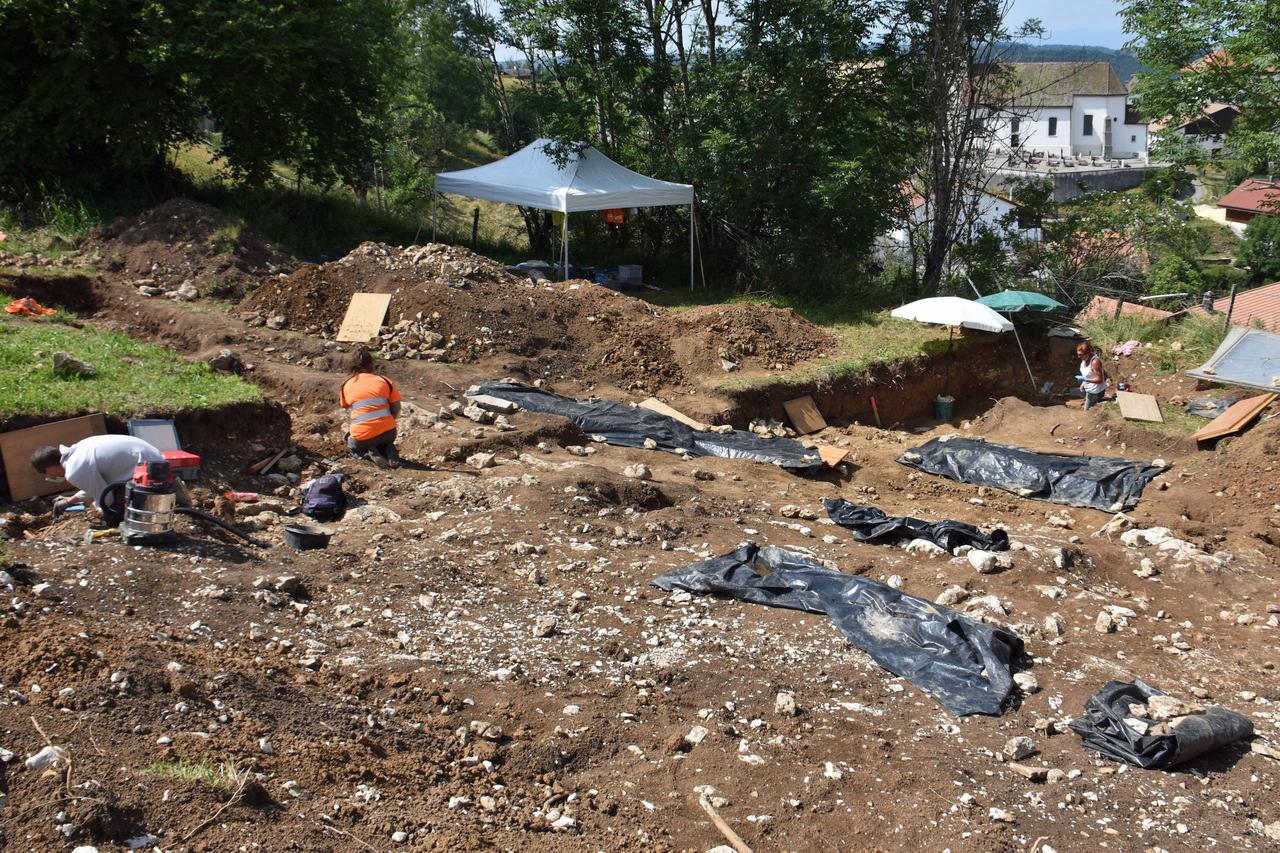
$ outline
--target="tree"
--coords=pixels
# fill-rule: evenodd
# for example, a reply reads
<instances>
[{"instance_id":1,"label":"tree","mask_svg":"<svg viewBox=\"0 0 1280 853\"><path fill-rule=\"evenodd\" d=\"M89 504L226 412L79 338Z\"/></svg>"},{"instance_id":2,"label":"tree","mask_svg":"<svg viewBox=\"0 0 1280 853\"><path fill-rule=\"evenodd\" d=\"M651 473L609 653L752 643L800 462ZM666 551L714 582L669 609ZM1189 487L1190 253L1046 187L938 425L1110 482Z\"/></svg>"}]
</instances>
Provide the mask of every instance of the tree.
<instances>
[{"instance_id":1,"label":"tree","mask_svg":"<svg viewBox=\"0 0 1280 853\"><path fill-rule=\"evenodd\" d=\"M1280 280L1280 215L1266 214L1256 216L1247 226L1237 259L1237 264L1249 268L1252 280L1256 283Z\"/></svg>"},{"instance_id":2,"label":"tree","mask_svg":"<svg viewBox=\"0 0 1280 853\"><path fill-rule=\"evenodd\" d=\"M1043 30L1037 19L1026 22L1017 33L1010 33L1003 23L1010 4L1002 0L905 0L904 15L909 32L910 55L918 71L928 134L914 182L926 201L927 216L912 246L922 272L921 289L931 294L939 289L955 246L961 243L978 218L980 199L992 176L988 165L1001 112L1010 110L1020 84L1001 62L1013 39L1035 36Z\"/></svg>"},{"instance_id":3,"label":"tree","mask_svg":"<svg viewBox=\"0 0 1280 853\"><path fill-rule=\"evenodd\" d=\"M1150 118L1167 116L1175 124L1200 118L1204 106L1211 102L1231 103L1242 112L1226 139L1240 157L1254 164L1280 159L1280 80L1275 71L1280 52L1280 20L1273 0L1127 0L1122 11L1127 30L1136 36L1129 46L1150 70L1140 75L1136 95L1143 114Z\"/></svg>"},{"instance_id":4,"label":"tree","mask_svg":"<svg viewBox=\"0 0 1280 853\"><path fill-rule=\"evenodd\" d=\"M301 175L324 184L339 179L359 185L379 147L387 98L395 64L396 10L392 0L285 0L273 3L232 0L179 0L167 3L120 0L13 0L0 6L0 28L5 46L0 58L0 181L12 183L76 179L86 175L103 179L158 170L172 144L203 139L198 123L210 117L221 130L219 151L228 170L240 181L263 182L277 160L293 165Z\"/></svg>"}]
</instances>

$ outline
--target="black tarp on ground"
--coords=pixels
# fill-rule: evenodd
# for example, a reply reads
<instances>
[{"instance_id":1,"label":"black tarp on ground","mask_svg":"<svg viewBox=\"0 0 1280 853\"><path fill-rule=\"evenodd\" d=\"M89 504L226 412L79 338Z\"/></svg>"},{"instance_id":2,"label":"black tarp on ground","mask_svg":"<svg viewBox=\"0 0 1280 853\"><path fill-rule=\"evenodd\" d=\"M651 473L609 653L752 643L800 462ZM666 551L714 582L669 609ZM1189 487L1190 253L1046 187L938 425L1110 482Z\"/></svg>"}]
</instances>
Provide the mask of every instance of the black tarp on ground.
<instances>
[{"instance_id":1,"label":"black tarp on ground","mask_svg":"<svg viewBox=\"0 0 1280 853\"><path fill-rule=\"evenodd\" d=\"M1014 446L987 442L976 437L933 438L922 446L905 451L896 461L912 468L965 483L1000 488L1024 497L1046 500L1056 503L1115 512L1130 509L1136 504L1145 486L1165 469L1149 463L1112 457L1049 455Z\"/></svg>"},{"instance_id":2,"label":"black tarp on ground","mask_svg":"<svg viewBox=\"0 0 1280 853\"><path fill-rule=\"evenodd\" d=\"M1069 727L1082 737L1085 745L1112 759L1149 769L1160 769L1174 766L1252 735L1253 727L1249 717L1217 706L1206 707L1204 713L1185 717L1169 735L1141 735L1124 722L1131 704L1144 704L1151 695L1167 695L1139 679L1132 683L1108 681L1100 691L1086 701L1085 716L1070 721Z\"/></svg>"},{"instance_id":3,"label":"black tarp on ground","mask_svg":"<svg viewBox=\"0 0 1280 853\"><path fill-rule=\"evenodd\" d=\"M989 535L972 525L952 520L929 522L917 518L889 516L878 508L858 505L842 499L826 499L824 503L829 518L837 524L854 532L855 540L862 542L894 544L901 538L925 539L952 553L960 544L987 551L1004 551L1009 549L1008 534L1002 530L995 530Z\"/></svg>"},{"instance_id":4,"label":"black tarp on ground","mask_svg":"<svg viewBox=\"0 0 1280 853\"><path fill-rule=\"evenodd\" d=\"M832 570L802 555L776 547L760 547L751 542L732 553L675 569L651 582L662 589L722 595L749 602L828 615L846 637L888 671L905 678L957 716L975 713L999 715L1012 687L1011 659L1022 650L1022 640L1006 628L985 624L929 601L909 595L877 581Z\"/></svg>"},{"instance_id":5,"label":"black tarp on ground","mask_svg":"<svg viewBox=\"0 0 1280 853\"><path fill-rule=\"evenodd\" d=\"M584 401L566 397L519 383L490 381L480 385L477 392L517 404L526 410L558 415L569 419L589 435L602 435L608 444L630 447L643 447L645 439L653 439L659 449L669 452L686 452L696 456L711 456L768 462L798 473L808 473L820 469L823 464L818 452L789 439L765 439L750 432L736 431L726 434L695 430L669 417L646 409L608 400Z\"/></svg>"}]
</instances>

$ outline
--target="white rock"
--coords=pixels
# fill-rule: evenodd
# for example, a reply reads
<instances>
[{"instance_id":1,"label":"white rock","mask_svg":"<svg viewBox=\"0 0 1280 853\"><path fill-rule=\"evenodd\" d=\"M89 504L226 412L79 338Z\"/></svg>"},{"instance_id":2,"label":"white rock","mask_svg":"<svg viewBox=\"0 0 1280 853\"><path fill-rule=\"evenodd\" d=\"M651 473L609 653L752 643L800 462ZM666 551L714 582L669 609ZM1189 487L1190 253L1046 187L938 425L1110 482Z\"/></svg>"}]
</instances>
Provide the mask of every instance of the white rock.
<instances>
[{"instance_id":1,"label":"white rock","mask_svg":"<svg viewBox=\"0 0 1280 853\"><path fill-rule=\"evenodd\" d=\"M395 844L403 843L408 839L408 835L405 831L397 830L391 834L391 839Z\"/></svg>"},{"instance_id":2,"label":"white rock","mask_svg":"<svg viewBox=\"0 0 1280 853\"><path fill-rule=\"evenodd\" d=\"M496 463L496 453L477 453L470 456L465 460L467 465L478 470L494 467Z\"/></svg>"},{"instance_id":3,"label":"white rock","mask_svg":"<svg viewBox=\"0 0 1280 853\"><path fill-rule=\"evenodd\" d=\"M1014 674L1013 679L1016 684L1024 693L1031 694L1038 692L1040 688L1036 676L1032 673L1028 671L1023 671Z\"/></svg>"},{"instance_id":4,"label":"white rock","mask_svg":"<svg viewBox=\"0 0 1280 853\"><path fill-rule=\"evenodd\" d=\"M710 733L706 727L699 725L694 725L684 737L684 741L690 745L695 746L703 742Z\"/></svg>"},{"instance_id":5,"label":"white rock","mask_svg":"<svg viewBox=\"0 0 1280 853\"><path fill-rule=\"evenodd\" d=\"M1116 621L1108 611L1103 611L1098 614L1095 623L1095 630L1100 633L1112 633L1116 631Z\"/></svg>"},{"instance_id":6,"label":"white rock","mask_svg":"<svg viewBox=\"0 0 1280 853\"><path fill-rule=\"evenodd\" d=\"M993 820L1001 822L1011 823L1015 822L1015 817L1008 811L994 806L989 808L989 817Z\"/></svg>"},{"instance_id":7,"label":"white rock","mask_svg":"<svg viewBox=\"0 0 1280 853\"><path fill-rule=\"evenodd\" d=\"M1034 741L1029 736L1017 736L1008 739L1003 749L1004 754L1014 761L1023 759L1035 754L1038 751Z\"/></svg>"},{"instance_id":8,"label":"white rock","mask_svg":"<svg viewBox=\"0 0 1280 853\"><path fill-rule=\"evenodd\" d=\"M900 575L894 574L889 577L886 582L888 586L894 589L902 589L904 582L904 578Z\"/></svg>"},{"instance_id":9,"label":"white rock","mask_svg":"<svg viewBox=\"0 0 1280 853\"><path fill-rule=\"evenodd\" d=\"M636 463L623 469L623 475L631 479L646 480L652 479L652 473L650 468L646 465L642 463Z\"/></svg>"},{"instance_id":10,"label":"white rock","mask_svg":"<svg viewBox=\"0 0 1280 853\"><path fill-rule=\"evenodd\" d=\"M969 551L966 557L971 566L980 574L987 574L995 572L998 567L998 555L992 552L974 549Z\"/></svg>"},{"instance_id":11,"label":"white rock","mask_svg":"<svg viewBox=\"0 0 1280 853\"><path fill-rule=\"evenodd\" d=\"M954 585L941 592L935 600L937 604L948 607L952 607L963 601L969 596L969 592L961 586Z\"/></svg>"},{"instance_id":12,"label":"white rock","mask_svg":"<svg viewBox=\"0 0 1280 853\"><path fill-rule=\"evenodd\" d=\"M30 770L40 771L61 766L66 761L66 752L64 748L59 746L46 746L36 753L28 757L25 762L25 767Z\"/></svg>"},{"instance_id":13,"label":"white rock","mask_svg":"<svg viewBox=\"0 0 1280 853\"><path fill-rule=\"evenodd\" d=\"M275 751L269 740L265 737L259 739L258 746L261 752L270 755L274 755Z\"/></svg>"},{"instance_id":14,"label":"white rock","mask_svg":"<svg viewBox=\"0 0 1280 853\"><path fill-rule=\"evenodd\" d=\"M905 550L911 553L917 553L929 556L946 555L946 550L931 541L923 539L913 539L905 546Z\"/></svg>"},{"instance_id":15,"label":"white rock","mask_svg":"<svg viewBox=\"0 0 1280 853\"><path fill-rule=\"evenodd\" d=\"M776 713L785 716L794 716L798 714L798 708L796 703L794 694L789 691L781 691L776 695L774 709Z\"/></svg>"}]
</instances>

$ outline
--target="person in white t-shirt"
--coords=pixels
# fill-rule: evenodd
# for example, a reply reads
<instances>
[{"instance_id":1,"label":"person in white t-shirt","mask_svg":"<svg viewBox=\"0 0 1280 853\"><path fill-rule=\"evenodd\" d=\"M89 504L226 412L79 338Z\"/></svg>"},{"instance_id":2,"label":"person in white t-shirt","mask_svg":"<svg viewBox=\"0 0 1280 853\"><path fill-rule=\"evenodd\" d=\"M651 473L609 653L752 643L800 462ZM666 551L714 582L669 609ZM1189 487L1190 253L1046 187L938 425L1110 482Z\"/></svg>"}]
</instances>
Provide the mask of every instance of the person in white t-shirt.
<instances>
[{"instance_id":1,"label":"person in white t-shirt","mask_svg":"<svg viewBox=\"0 0 1280 853\"><path fill-rule=\"evenodd\" d=\"M136 437L123 435L100 435L88 437L70 446L43 446L34 451L30 460L32 467L51 482L66 482L80 490L75 496L55 498L54 511L59 511L69 505L86 499L96 504L107 487L120 486L131 479L134 470L139 464L164 460L163 454L152 445ZM106 518L113 510L118 513L122 496L114 494L114 499L108 498L108 508L98 507Z\"/></svg>"},{"instance_id":2,"label":"person in white t-shirt","mask_svg":"<svg viewBox=\"0 0 1280 853\"><path fill-rule=\"evenodd\" d=\"M1087 340L1078 344L1076 349L1077 355L1080 359L1079 374L1080 383L1079 387L1084 396L1084 410L1088 409L1102 401L1106 390L1106 375L1102 359Z\"/></svg>"}]
</instances>

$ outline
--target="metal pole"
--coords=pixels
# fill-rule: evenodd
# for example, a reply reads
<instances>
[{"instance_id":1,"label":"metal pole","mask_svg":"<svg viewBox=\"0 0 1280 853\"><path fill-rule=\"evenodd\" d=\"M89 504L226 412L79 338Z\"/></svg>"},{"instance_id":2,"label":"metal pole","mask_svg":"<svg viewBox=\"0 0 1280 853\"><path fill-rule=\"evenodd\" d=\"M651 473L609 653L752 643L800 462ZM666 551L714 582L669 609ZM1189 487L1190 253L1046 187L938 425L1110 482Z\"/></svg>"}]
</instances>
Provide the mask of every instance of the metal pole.
<instances>
[{"instance_id":1,"label":"metal pole","mask_svg":"<svg viewBox=\"0 0 1280 853\"><path fill-rule=\"evenodd\" d=\"M1230 292L1228 306L1224 323L1224 335L1230 328L1231 317L1233 312L1236 292L1236 286L1233 282Z\"/></svg>"},{"instance_id":2,"label":"metal pole","mask_svg":"<svg viewBox=\"0 0 1280 853\"><path fill-rule=\"evenodd\" d=\"M689 289L694 289L694 200L690 199L689 202Z\"/></svg>"},{"instance_id":3,"label":"metal pole","mask_svg":"<svg viewBox=\"0 0 1280 853\"><path fill-rule=\"evenodd\" d=\"M569 279L569 257L568 230L567 226L568 222L568 214L567 210L562 213L563 218L562 223L562 239L563 261L562 274L563 280Z\"/></svg>"},{"instance_id":4,"label":"metal pole","mask_svg":"<svg viewBox=\"0 0 1280 853\"><path fill-rule=\"evenodd\" d=\"M439 203L439 194L433 191L432 198L433 198L432 215L432 243L437 243L437 226Z\"/></svg>"},{"instance_id":5,"label":"metal pole","mask_svg":"<svg viewBox=\"0 0 1280 853\"><path fill-rule=\"evenodd\" d=\"M1017 329L1015 324L1013 329L1017 343L1021 353L1030 379L1033 387L1033 394L1038 393L1038 387L1033 373L1030 367L1028 358L1022 343Z\"/></svg>"}]
</instances>

